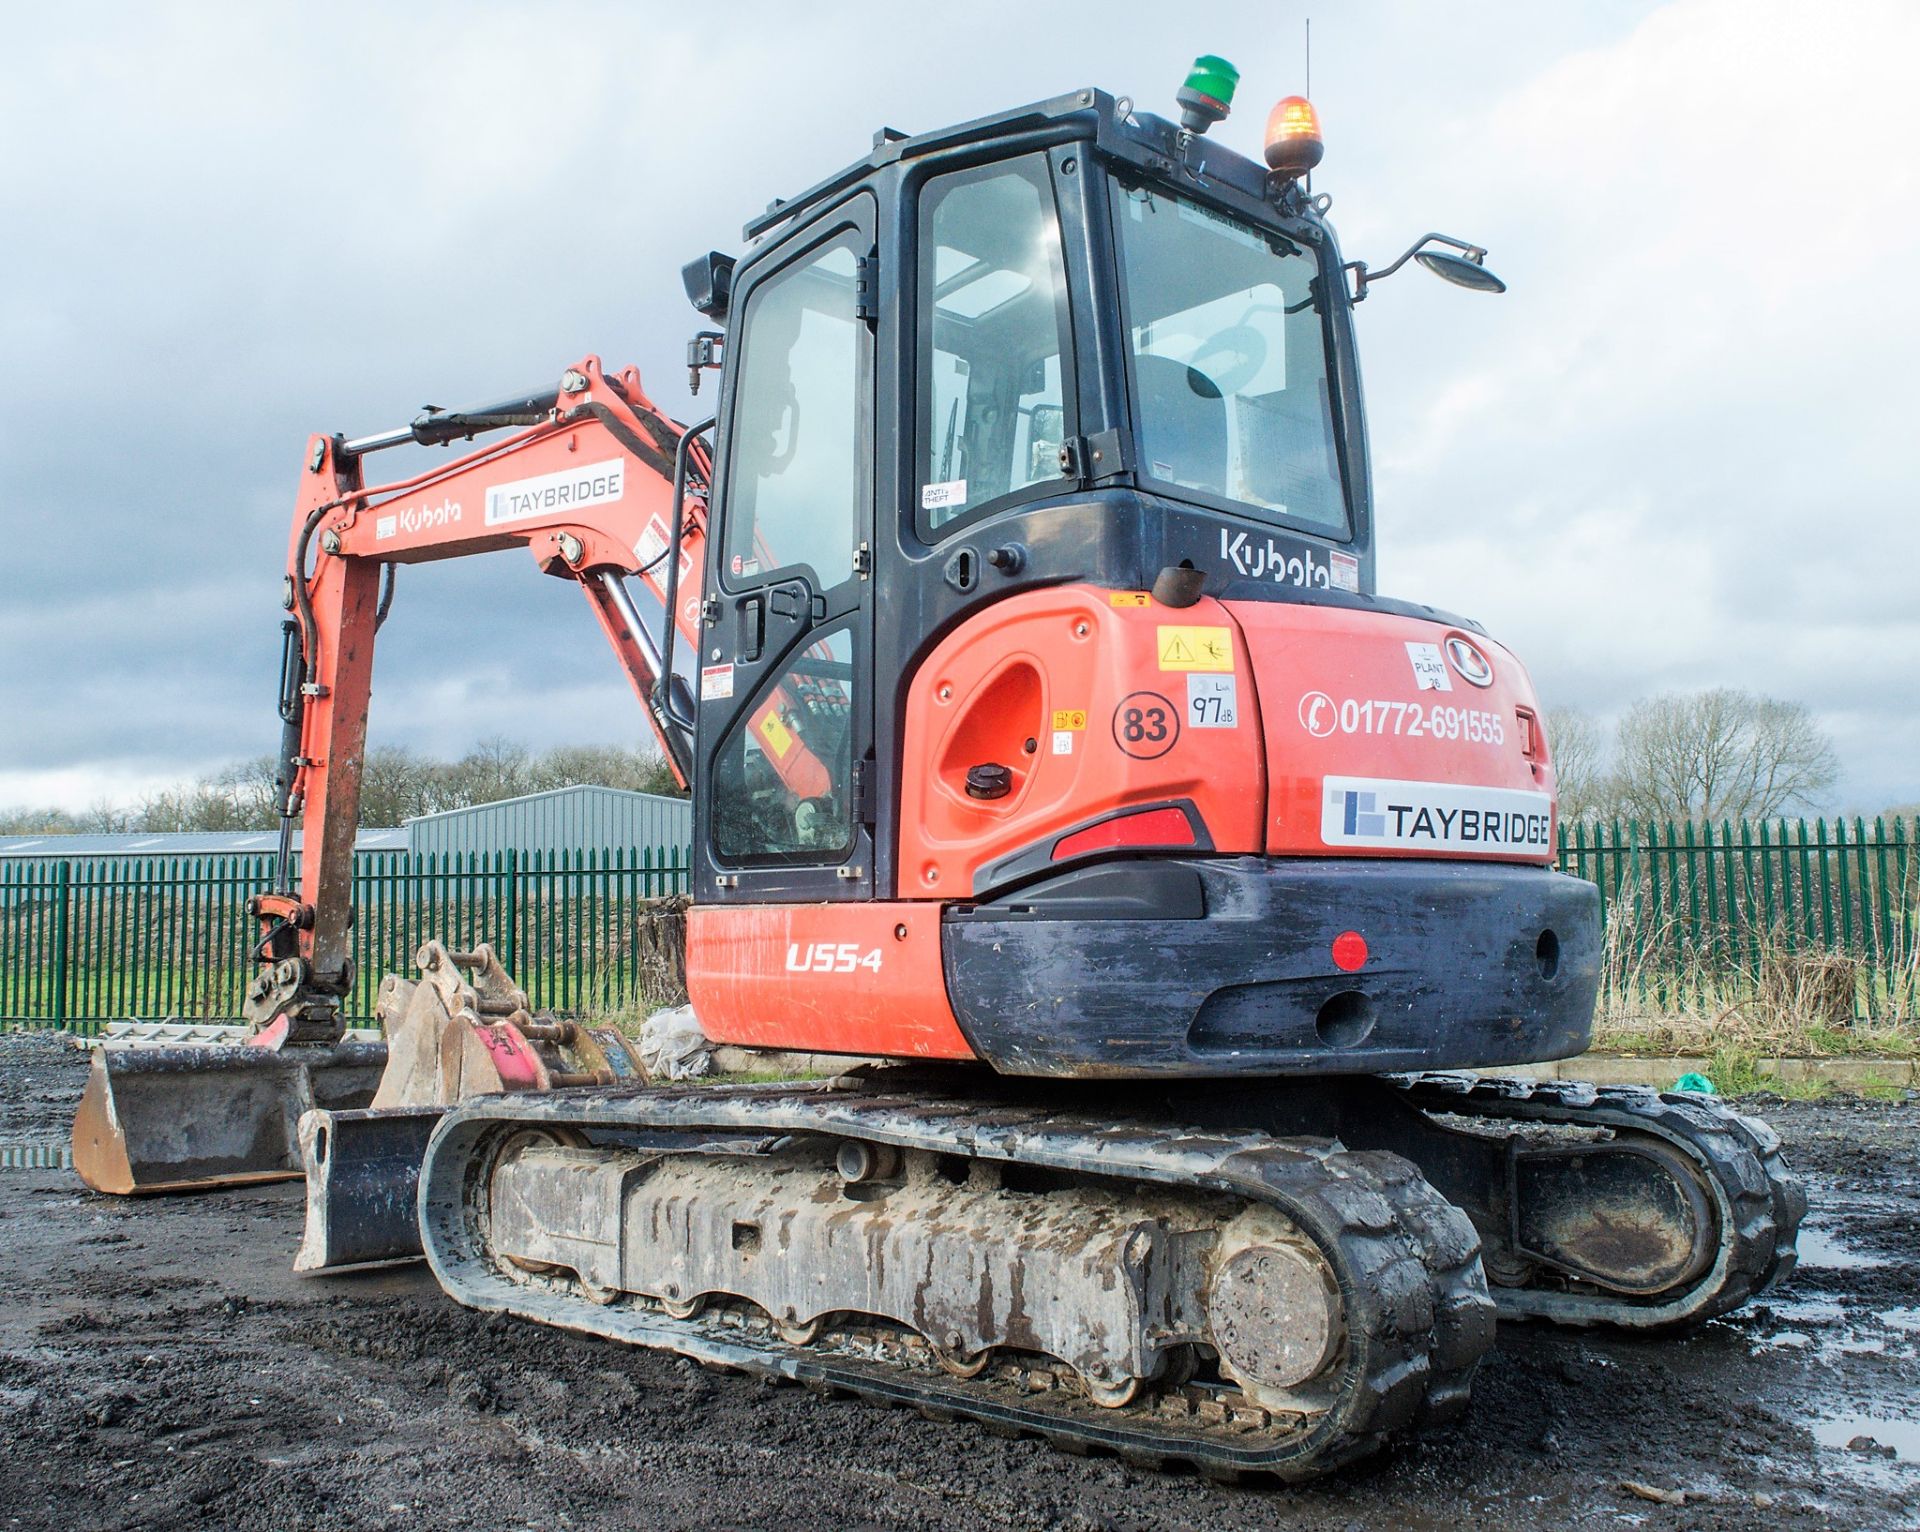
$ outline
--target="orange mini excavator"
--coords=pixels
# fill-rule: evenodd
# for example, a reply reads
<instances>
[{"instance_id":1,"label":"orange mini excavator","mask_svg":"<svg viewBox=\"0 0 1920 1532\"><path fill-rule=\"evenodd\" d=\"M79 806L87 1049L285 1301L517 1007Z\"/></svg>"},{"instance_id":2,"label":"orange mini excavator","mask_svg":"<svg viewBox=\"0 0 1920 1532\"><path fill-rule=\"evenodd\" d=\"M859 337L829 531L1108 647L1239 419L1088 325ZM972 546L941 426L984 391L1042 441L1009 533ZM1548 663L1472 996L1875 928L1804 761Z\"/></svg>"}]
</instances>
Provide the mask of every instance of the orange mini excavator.
<instances>
[{"instance_id":1,"label":"orange mini excavator","mask_svg":"<svg viewBox=\"0 0 1920 1532\"><path fill-rule=\"evenodd\" d=\"M1373 512L1353 309L1409 258L1462 286L1500 291L1478 248L1432 234L1383 271L1343 260L1307 174L1322 154L1313 108L1295 96L1275 107L1261 164L1212 141L1237 76L1203 57L1168 121L1093 89L915 137L883 130L868 156L747 224L745 254L692 262L693 367L720 369L717 418L685 429L650 405L637 374L582 359L552 389L369 437L311 439L292 539L282 706L287 824L305 824L298 885L263 894L251 1047L100 1055L75 1134L83 1174L119 1191L289 1173L310 1170L309 1267L420 1251L458 1302L1150 1462L1305 1478L1460 1409L1497 1315L1663 1329L1729 1310L1790 1270L1803 1199L1766 1128L1696 1097L1439 1072L1571 1057L1588 1043L1601 952L1595 889L1554 871L1554 771L1534 692L1516 656L1469 620L1375 593ZM375 639L395 566L518 545L585 593L695 806L687 982L702 1027L719 1042L900 1060L821 1083L700 1087L645 1082L619 1036L530 1011L491 951L423 950L420 979L382 987L388 1046L342 1043L351 984L352 844ZM374 488L364 465L387 446L486 438L466 456Z\"/></svg>"}]
</instances>

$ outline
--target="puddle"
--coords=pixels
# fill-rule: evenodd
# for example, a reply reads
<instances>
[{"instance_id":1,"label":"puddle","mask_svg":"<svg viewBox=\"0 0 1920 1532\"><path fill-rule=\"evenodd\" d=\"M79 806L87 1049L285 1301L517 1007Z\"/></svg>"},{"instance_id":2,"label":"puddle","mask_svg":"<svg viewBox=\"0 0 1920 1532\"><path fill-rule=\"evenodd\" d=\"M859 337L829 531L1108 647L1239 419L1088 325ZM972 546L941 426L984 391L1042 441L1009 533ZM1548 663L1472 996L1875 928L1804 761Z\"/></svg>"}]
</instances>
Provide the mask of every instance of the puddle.
<instances>
[{"instance_id":1,"label":"puddle","mask_svg":"<svg viewBox=\"0 0 1920 1532\"><path fill-rule=\"evenodd\" d=\"M70 1169L72 1165L71 1142L46 1143L0 1143L0 1170Z\"/></svg>"},{"instance_id":2,"label":"puddle","mask_svg":"<svg viewBox=\"0 0 1920 1532\"><path fill-rule=\"evenodd\" d=\"M1846 1449L1848 1443L1859 1437L1871 1437L1883 1446L1893 1448L1898 1461L1905 1464L1920 1464L1920 1421L1907 1419L1897 1420L1858 1414L1811 1420L1809 1427L1816 1439L1824 1446ZM1883 1454L1854 1454L1871 1461L1877 1458L1887 1462Z\"/></svg>"},{"instance_id":3,"label":"puddle","mask_svg":"<svg viewBox=\"0 0 1920 1532\"><path fill-rule=\"evenodd\" d=\"M1842 1304L1831 1299L1810 1297L1799 1297L1789 1292L1781 1295L1768 1295L1766 1301L1777 1317L1790 1323L1816 1325L1840 1322L1846 1317L1846 1310Z\"/></svg>"},{"instance_id":4,"label":"puddle","mask_svg":"<svg viewBox=\"0 0 1920 1532\"><path fill-rule=\"evenodd\" d=\"M1886 1258L1862 1252L1847 1244L1826 1228L1802 1226L1798 1236L1797 1245L1800 1266L1834 1270L1853 1270L1882 1267L1892 1263Z\"/></svg>"}]
</instances>

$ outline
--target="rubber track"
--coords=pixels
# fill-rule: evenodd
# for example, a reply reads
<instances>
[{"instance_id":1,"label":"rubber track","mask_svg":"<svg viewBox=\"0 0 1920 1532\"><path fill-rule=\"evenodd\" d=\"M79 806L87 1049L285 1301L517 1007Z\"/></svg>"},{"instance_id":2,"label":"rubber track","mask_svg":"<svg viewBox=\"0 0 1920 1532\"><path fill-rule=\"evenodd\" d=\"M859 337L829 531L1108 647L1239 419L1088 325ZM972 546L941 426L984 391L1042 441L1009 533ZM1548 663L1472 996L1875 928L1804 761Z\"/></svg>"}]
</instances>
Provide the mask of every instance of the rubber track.
<instances>
[{"instance_id":1,"label":"rubber track","mask_svg":"<svg viewBox=\"0 0 1920 1532\"><path fill-rule=\"evenodd\" d=\"M448 1114L434 1134L422 1170L420 1212L425 1253L443 1288L459 1302L688 1355L776 1379L784 1378L1043 1437L1064 1451L1105 1449L1150 1466L1184 1461L1215 1477L1259 1472L1299 1481L1376 1452L1399 1432L1454 1417L1465 1405L1472 1371L1493 1340L1494 1318L1472 1225L1402 1158L1382 1151L1347 1151L1330 1141L1113 1124L992 1101L867 1095L840 1086L783 1086L600 1091L478 1099ZM1317 1242L1338 1275L1349 1329L1338 1389L1329 1408L1280 1438L1172 1427L1154 1413L1151 1387L1138 1404L1111 1411L1054 1395L1011 1397L1007 1391L781 1344L753 1344L668 1318L629 1300L598 1306L577 1293L515 1282L488 1260L477 1192L489 1145L513 1126L639 1131L657 1145L665 1132L688 1148L738 1153L744 1134L765 1148L794 1132L850 1137L938 1153L1044 1166L1101 1180L1188 1186L1273 1205Z\"/></svg>"},{"instance_id":2,"label":"rubber track","mask_svg":"<svg viewBox=\"0 0 1920 1532\"><path fill-rule=\"evenodd\" d=\"M1502 1318L1536 1318L1579 1327L1602 1324L1652 1330L1687 1326L1735 1309L1786 1277L1795 1268L1797 1230L1807 1207L1803 1184L1787 1169L1777 1136L1765 1125L1706 1097L1636 1087L1444 1073L1390 1077L1412 1102L1425 1111L1485 1118L1597 1127L1649 1134L1677 1147L1694 1160L1712 1184L1722 1220L1720 1252L1709 1271L1684 1291L1649 1300L1538 1287L1492 1288Z\"/></svg>"}]
</instances>

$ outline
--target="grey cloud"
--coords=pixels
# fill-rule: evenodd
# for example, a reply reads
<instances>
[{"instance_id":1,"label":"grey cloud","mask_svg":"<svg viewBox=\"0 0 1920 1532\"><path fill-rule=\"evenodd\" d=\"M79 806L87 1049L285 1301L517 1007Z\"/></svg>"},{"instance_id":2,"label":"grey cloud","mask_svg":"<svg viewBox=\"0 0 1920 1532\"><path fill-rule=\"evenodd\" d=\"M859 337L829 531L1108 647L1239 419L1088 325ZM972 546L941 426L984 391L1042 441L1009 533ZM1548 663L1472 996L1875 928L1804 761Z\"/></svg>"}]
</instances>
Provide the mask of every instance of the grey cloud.
<instances>
[{"instance_id":1,"label":"grey cloud","mask_svg":"<svg viewBox=\"0 0 1920 1532\"><path fill-rule=\"evenodd\" d=\"M0 185L0 773L129 760L178 771L271 748L277 590L299 456L310 430L366 430L539 383L586 350L639 365L664 408L692 413L677 360L694 320L679 294L678 265L705 247L737 248L743 219L858 155L881 123L921 129L1094 81L1165 107L1189 57L1217 49L1242 66L1242 105L1223 135L1255 147L1268 100L1300 85L1296 18L1254 3L1214 7L1191 26L1141 2L1086 15L1005 3L918 14L734 4L722 24L664 19L653 8L584 3L565 14L501 5L331 6L325 28L281 8L61 6L13 17L0 78ZM1332 145L1320 176L1351 254L1381 261L1429 226L1484 240L1514 291L1486 304L1411 273L1382 288L1361 314L1381 483L1383 566L1392 589L1485 616L1530 661L1548 697L1609 710L1658 685L1751 684L1805 698L1849 730L1849 793L1910 797L1915 740L1856 723L1877 695L1914 714L1907 587L1884 574L1919 552L1911 516L1913 383L1885 357L1915 351L1913 303L1859 290L1810 313L1788 262L1769 256L1767 281L1705 293L1701 250L1738 260L1756 220L1728 219L1699 166L1631 201L1631 177L1555 142L1554 90L1646 72L1651 52L1689 59L1715 27L1763 52L1768 30L1737 5L1499 5L1464 14L1409 2L1350 6L1318 19L1314 79ZM402 573L400 604L378 660L374 727L382 739L449 751L502 728L535 744L640 738L643 724L576 595L509 554ZM1755 333L1776 335L1787 390L1756 363ZM1853 144L1862 161L1891 160L1893 141ZM1623 626L1656 631L1662 644L1615 642ZM1836 502L1859 518L1848 538L1833 535ZM1846 201L1845 227L1878 228Z\"/></svg>"}]
</instances>

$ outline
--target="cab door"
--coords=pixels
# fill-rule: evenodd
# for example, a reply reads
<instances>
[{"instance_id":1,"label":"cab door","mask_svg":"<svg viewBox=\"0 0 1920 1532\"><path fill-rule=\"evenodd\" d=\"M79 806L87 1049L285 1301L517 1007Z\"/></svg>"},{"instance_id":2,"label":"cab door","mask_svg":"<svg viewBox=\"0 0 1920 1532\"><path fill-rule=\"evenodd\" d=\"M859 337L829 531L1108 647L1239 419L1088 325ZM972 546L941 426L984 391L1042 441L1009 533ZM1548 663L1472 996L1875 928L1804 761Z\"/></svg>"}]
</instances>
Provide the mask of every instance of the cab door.
<instances>
[{"instance_id":1,"label":"cab door","mask_svg":"<svg viewBox=\"0 0 1920 1532\"><path fill-rule=\"evenodd\" d=\"M870 897L873 890L871 604L874 457L873 200L863 193L809 223L743 273L732 302L737 318L721 419L700 657L694 896L705 903L790 903Z\"/></svg>"}]
</instances>

